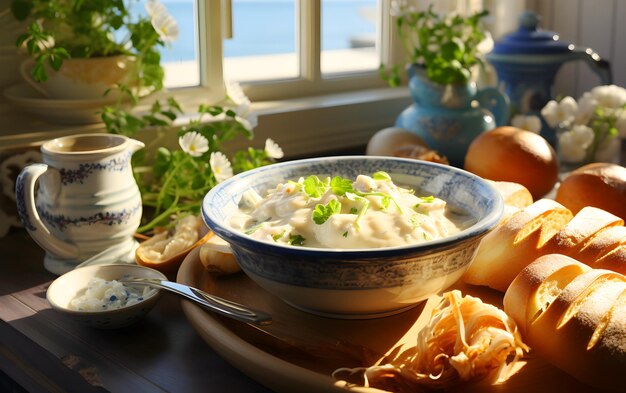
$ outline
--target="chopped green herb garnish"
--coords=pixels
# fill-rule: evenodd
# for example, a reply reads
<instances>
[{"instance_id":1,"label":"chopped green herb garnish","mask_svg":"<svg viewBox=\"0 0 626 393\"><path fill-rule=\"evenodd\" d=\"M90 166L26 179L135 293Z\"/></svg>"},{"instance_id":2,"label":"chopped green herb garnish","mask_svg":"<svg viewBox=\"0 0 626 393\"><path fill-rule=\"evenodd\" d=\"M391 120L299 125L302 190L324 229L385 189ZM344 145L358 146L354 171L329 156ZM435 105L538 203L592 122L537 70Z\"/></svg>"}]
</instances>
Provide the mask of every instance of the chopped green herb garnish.
<instances>
[{"instance_id":1,"label":"chopped green herb garnish","mask_svg":"<svg viewBox=\"0 0 626 393\"><path fill-rule=\"evenodd\" d=\"M432 203L435 199L435 197L431 195L432 196L420 197L420 199L425 203Z\"/></svg>"},{"instance_id":2,"label":"chopped green herb garnish","mask_svg":"<svg viewBox=\"0 0 626 393\"><path fill-rule=\"evenodd\" d=\"M358 209L355 207L351 207L349 213L352 214L356 214L358 213Z\"/></svg>"},{"instance_id":3,"label":"chopped green herb garnish","mask_svg":"<svg viewBox=\"0 0 626 393\"><path fill-rule=\"evenodd\" d=\"M383 196L381 200L381 206L382 210L387 210L389 206L391 201L391 197L389 196Z\"/></svg>"},{"instance_id":4,"label":"chopped green herb garnish","mask_svg":"<svg viewBox=\"0 0 626 393\"><path fill-rule=\"evenodd\" d=\"M262 227L265 222L270 220L271 218L270 219L258 223L254 225L247 230L246 229L245 234L250 235L254 233L257 230Z\"/></svg>"},{"instance_id":5,"label":"chopped green herb garnish","mask_svg":"<svg viewBox=\"0 0 626 393\"><path fill-rule=\"evenodd\" d=\"M390 175L383 171L379 171L375 173L374 173L372 177L374 180L378 180L391 181L391 179Z\"/></svg>"},{"instance_id":6,"label":"chopped green herb garnish","mask_svg":"<svg viewBox=\"0 0 626 393\"><path fill-rule=\"evenodd\" d=\"M322 196L328 187L325 183L320 180L317 176L313 175L306 178L303 183L304 191L307 195L313 198L318 198Z\"/></svg>"},{"instance_id":7,"label":"chopped green herb garnish","mask_svg":"<svg viewBox=\"0 0 626 393\"><path fill-rule=\"evenodd\" d=\"M354 192L352 180L338 176L334 176L330 182L330 186L334 194L338 196L343 196L347 192Z\"/></svg>"},{"instance_id":8,"label":"chopped green herb garnish","mask_svg":"<svg viewBox=\"0 0 626 393\"><path fill-rule=\"evenodd\" d=\"M422 220L420 216L416 214L414 215L412 215L409 220L411 224L414 229L419 227Z\"/></svg>"},{"instance_id":9,"label":"chopped green herb garnish","mask_svg":"<svg viewBox=\"0 0 626 393\"><path fill-rule=\"evenodd\" d=\"M289 240L289 244L292 245L296 245L300 246L304 245L305 239L305 238L300 235L290 235Z\"/></svg>"},{"instance_id":10,"label":"chopped green herb garnish","mask_svg":"<svg viewBox=\"0 0 626 393\"><path fill-rule=\"evenodd\" d=\"M317 204L313 212L312 217L316 224L320 225L327 221L328 218L334 214L341 212L341 204L337 199L332 199L325 205L321 204Z\"/></svg>"},{"instance_id":11,"label":"chopped green herb garnish","mask_svg":"<svg viewBox=\"0 0 626 393\"><path fill-rule=\"evenodd\" d=\"M272 238L275 242L279 242L277 241L282 238L284 236L285 232L285 231L278 233L273 235Z\"/></svg>"},{"instance_id":12,"label":"chopped green herb garnish","mask_svg":"<svg viewBox=\"0 0 626 393\"><path fill-rule=\"evenodd\" d=\"M345 238L347 238L348 234L348 231L346 231L341 235Z\"/></svg>"},{"instance_id":13,"label":"chopped green herb garnish","mask_svg":"<svg viewBox=\"0 0 626 393\"><path fill-rule=\"evenodd\" d=\"M431 237L425 232L423 232L423 236L424 240L431 240Z\"/></svg>"}]
</instances>

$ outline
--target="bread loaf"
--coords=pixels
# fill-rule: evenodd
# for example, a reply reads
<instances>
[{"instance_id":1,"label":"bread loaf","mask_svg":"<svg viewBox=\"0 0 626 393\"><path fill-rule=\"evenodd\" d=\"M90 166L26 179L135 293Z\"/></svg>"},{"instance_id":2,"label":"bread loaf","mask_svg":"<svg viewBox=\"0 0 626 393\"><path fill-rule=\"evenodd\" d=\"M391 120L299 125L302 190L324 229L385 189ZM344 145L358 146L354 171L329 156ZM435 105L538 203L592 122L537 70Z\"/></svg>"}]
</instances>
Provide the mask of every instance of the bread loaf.
<instances>
[{"instance_id":1,"label":"bread loaf","mask_svg":"<svg viewBox=\"0 0 626 393\"><path fill-rule=\"evenodd\" d=\"M617 164L605 163L592 163L579 168L570 173L561 183L556 194L556 200L571 210L574 214L586 206L592 206L597 207L612 213L626 220L626 168Z\"/></svg>"},{"instance_id":2,"label":"bread loaf","mask_svg":"<svg viewBox=\"0 0 626 393\"><path fill-rule=\"evenodd\" d=\"M525 342L540 356L585 383L609 391L624 391L623 373L626 369L626 276L605 269L592 269L569 257L558 254L549 254L539 258L524 268L511 284L504 297L504 309L516 322L520 328Z\"/></svg>"},{"instance_id":3,"label":"bread loaf","mask_svg":"<svg viewBox=\"0 0 626 393\"><path fill-rule=\"evenodd\" d=\"M543 199L538 201L514 214L500 224L481 241L473 260L463 277L464 281L470 284L487 286L504 292L517 274L532 261L542 255L556 253L570 256L594 268L603 268L626 274L626 230L622 219L610 213L594 207L585 207L573 217L570 211L555 201Z\"/></svg>"},{"instance_id":4,"label":"bread loaf","mask_svg":"<svg viewBox=\"0 0 626 393\"><path fill-rule=\"evenodd\" d=\"M542 254L541 247L572 218L571 212L560 204L550 199L542 199L517 212L501 223L492 231L485 236L479 245L475 257L462 278L467 283L477 285L484 285L504 292L517 274L533 260Z\"/></svg>"}]
</instances>

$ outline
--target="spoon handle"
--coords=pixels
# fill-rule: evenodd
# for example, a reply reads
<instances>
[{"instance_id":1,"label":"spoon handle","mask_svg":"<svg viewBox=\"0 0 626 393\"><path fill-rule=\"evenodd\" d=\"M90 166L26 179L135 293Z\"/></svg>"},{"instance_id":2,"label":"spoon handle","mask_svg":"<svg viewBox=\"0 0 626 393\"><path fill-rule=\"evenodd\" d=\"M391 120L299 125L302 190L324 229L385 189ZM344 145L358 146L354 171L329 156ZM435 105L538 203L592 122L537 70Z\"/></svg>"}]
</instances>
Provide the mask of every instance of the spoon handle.
<instances>
[{"instance_id":1,"label":"spoon handle","mask_svg":"<svg viewBox=\"0 0 626 393\"><path fill-rule=\"evenodd\" d=\"M230 301L208 293L196 288L170 281L148 278L125 277L120 280L125 283L142 285L164 289L179 295L217 313L240 321L257 325L267 325L272 323L271 316L263 312L254 310L235 302Z\"/></svg>"}]
</instances>

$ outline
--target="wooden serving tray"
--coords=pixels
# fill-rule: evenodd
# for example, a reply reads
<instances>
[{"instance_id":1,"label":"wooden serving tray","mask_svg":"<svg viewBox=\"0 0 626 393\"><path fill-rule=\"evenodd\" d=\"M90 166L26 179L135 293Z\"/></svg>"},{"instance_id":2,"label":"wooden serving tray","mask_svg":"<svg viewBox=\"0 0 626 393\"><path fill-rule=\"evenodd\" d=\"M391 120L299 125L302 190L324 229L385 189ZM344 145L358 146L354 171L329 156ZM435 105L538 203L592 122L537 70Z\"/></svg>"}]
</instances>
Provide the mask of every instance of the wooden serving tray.
<instances>
[{"instance_id":1,"label":"wooden serving tray","mask_svg":"<svg viewBox=\"0 0 626 393\"><path fill-rule=\"evenodd\" d=\"M200 262L197 248L186 257L180 268L177 279L179 283L190 285L227 299L238 302L268 313L273 317L273 324L266 326L256 327L213 314L187 301L182 300L182 308L189 322L201 337L217 352L236 367L265 386L280 392L345 392L330 375L335 369L346 367L361 367L375 364L389 353L411 347L420 328L425 325L430 315L430 311L438 302L440 297L436 296L408 311L388 317L364 320L339 320L312 315L296 309L259 287L243 273L220 277L213 276L206 271ZM531 354L517 365L512 375L504 382L492 385L480 384L467 384L459 386L455 391L464 392L503 392L518 393L562 392L587 393L596 391L572 377ZM458 283L453 287L502 309L502 294L487 288L468 286ZM378 391L375 389L359 389L359 391Z\"/></svg>"}]
</instances>

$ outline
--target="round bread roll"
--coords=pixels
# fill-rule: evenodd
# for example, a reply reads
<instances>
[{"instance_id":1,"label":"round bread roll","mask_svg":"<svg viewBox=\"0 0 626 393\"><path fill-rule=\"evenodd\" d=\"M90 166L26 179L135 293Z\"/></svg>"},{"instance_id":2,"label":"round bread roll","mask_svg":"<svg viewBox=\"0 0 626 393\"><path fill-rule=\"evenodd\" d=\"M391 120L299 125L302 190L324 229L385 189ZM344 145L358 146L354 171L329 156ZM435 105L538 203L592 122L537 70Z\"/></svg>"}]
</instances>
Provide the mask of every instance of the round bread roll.
<instances>
[{"instance_id":1,"label":"round bread roll","mask_svg":"<svg viewBox=\"0 0 626 393\"><path fill-rule=\"evenodd\" d=\"M575 213L579 211L586 206L592 206L600 208L618 216L626 221L626 168L616 164L606 163L593 163L581 167L575 170L564 179L557 190L556 197L557 201L568 208Z\"/></svg>"},{"instance_id":2,"label":"round bread roll","mask_svg":"<svg viewBox=\"0 0 626 393\"><path fill-rule=\"evenodd\" d=\"M494 129L481 134L471 143L465 158L465 169L487 179L498 181L508 181L522 184L529 190L535 200L547 194L556 184L559 169L557 157L555 151L544 138L529 131L507 126Z\"/></svg>"},{"instance_id":3,"label":"round bread roll","mask_svg":"<svg viewBox=\"0 0 626 393\"><path fill-rule=\"evenodd\" d=\"M406 129L395 127L388 127L377 132L372 136L367 145L366 150L366 155L383 156L395 156L399 150L407 149L408 148L412 149L417 146L427 147L426 143L423 139Z\"/></svg>"}]
</instances>

